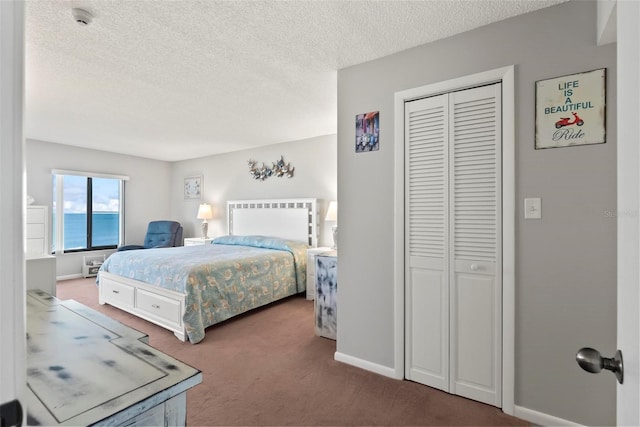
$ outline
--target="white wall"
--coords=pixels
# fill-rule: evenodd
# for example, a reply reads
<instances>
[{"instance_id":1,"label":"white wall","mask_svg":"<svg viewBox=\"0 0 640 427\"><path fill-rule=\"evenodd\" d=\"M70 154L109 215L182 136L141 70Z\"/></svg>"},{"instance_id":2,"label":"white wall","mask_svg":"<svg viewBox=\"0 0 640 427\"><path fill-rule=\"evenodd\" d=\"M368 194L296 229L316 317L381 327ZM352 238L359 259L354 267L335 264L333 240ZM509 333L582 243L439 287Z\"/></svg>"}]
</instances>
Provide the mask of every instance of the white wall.
<instances>
[{"instance_id":1,"label":"white wall","mask_svg":"<svg viewBox=\"0 0 640 427\"><path fill-rule=\"evenodd\" d=\"M148 222L160 219L172 219L171 214L171 164L167 162L136 157L34 140L27 140L25 155L27 167L27 193L35 198L34 204L48 206L51 213L53 196L51 169L58 169L97 172L121 175L128 175L131 179L125 183L125 244L141 244L144 239ZM81 272L82 258L87 252L62 254L57 256L57 277L61 279L71 276L78 276ZM91 253L104 253L109 254L113 251L99 251Z\"/></svg>"},{"instance_id":2,"label":"white wall","mask_svg":"<svg viewBox=\"0 0 640 427\"><path fill-rule=\"evenodd\" d=\"M339 71L338 78L338 152L340 243L340 320L337 352L369 365L394 369L402 360L394 360L394 314L393 310L394 92L514 64L516 84L516 317L515 404L522 408L587 425L615 425L615 378L611 375L592 375L582 372L575 362L575 354L582 346L592 346L611 356L616 350L616 219L608 213L616 211L616 45L596 46L596 3L592 1L572 1ZM607 144L540 150L534 150L535 81L607 67ZM380 151L367 153L354 153L354 116L371 111L380 111ZM523 197L542 197L542 220L523 220L522 203Z\"/></svg>"},{"instance_id":3,"label":"white wall","mask_svg":"<svg viewBox=\"0 0 640 427\"><path fill-rule=\"evenodd\" d=\"M195 219L200 201L184 199L183 192L184 177L203 174L203 201L212 204L215 218L209 221L209 237L215 237L227 234L226 221L226 201L238 199L289 198L313 197L319 199L320 220L320 245L332 246L331 227L324 227L324 217L329 202L337 198L337 141L335 135L327 135L300 141L296 141L173 163L171 184L172 192L171 215L184 225L184 237L196 237L201 235L201 220ZM264 181L257 181L250 176L247 162L250 158L268 166L280 159L281 154L286 163L290 163L295 169L293 178L270 177Z\"/></svg>"},{"instance_id":4,"label":"white wall","mask_svg":"<svg viewBox=\"0 0 640 427\"><path fill-rule=\"evenodd\" d=\"M203 200L213 205L216 217L209 221L209 236L226 235L226 200L235 199L313 197L318 198L321 217L320 245L332 246L331 227L324 227L324 217L329 201L337 199L337 146L335 134L301 141L295 141L270 146L172 163L35 140L27 140L25 155L27 166L27 193L35 198L35 204L48 206L51 213L53 196L51 169L59 169L98 172L130 176L130 180L125 183L125 244L142 243L148 222L157 219L170 219L179 221L184 225L184 237L200 236L201 221L195 218L200 201L185 200L183 194L184 177L203 174ZM294 178L272 178L258 182L250 177L246 160L253 159L268 165L280 159L280 155L295 168ZM83 252L57 255L57 273L58 279L80 276ZM96 251L107 255L114 251Z\"/></svg>"}]
</instances>

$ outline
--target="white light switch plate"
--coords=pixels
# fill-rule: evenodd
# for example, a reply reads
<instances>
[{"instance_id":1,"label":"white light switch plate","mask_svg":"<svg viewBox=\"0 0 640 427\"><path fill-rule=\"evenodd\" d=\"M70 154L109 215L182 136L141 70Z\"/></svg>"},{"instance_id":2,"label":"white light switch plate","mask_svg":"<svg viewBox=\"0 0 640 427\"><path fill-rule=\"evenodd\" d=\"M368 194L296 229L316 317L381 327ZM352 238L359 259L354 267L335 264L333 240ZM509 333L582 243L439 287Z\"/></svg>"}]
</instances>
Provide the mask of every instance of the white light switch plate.
<instances>
[{"instance_id":1,"label":"white light switch plate","mask_svg":"<svg viewBox=\"0 0 640 427\"><path fill-rule=\"evenodd\" d=\"M541 219L541 198L524 198L524 219Z\"/></svg>"}]
</instances>

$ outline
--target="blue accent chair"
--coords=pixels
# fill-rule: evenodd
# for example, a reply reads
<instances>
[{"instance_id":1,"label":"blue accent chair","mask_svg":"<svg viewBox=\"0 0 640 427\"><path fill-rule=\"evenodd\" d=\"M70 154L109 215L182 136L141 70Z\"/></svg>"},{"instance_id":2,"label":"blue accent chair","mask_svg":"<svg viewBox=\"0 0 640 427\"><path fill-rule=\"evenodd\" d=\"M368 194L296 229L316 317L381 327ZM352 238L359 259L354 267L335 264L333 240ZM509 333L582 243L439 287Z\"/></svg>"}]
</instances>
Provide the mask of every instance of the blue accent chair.
<instances>
[{"instance_id":1,"label":"blue accent chair","mask_svg":"<svg viewBox=\"0 0 640 427\"><path fill-rule=\"evenodd\" d=\"M128 245L117 248L117 251L122 251L138 249L160 248L182 246L183 242L182 238L183 234L183 228L179 222L167 220L151 221L148 225L147 231L143 245Z\"/></svg>"}]
</instances>

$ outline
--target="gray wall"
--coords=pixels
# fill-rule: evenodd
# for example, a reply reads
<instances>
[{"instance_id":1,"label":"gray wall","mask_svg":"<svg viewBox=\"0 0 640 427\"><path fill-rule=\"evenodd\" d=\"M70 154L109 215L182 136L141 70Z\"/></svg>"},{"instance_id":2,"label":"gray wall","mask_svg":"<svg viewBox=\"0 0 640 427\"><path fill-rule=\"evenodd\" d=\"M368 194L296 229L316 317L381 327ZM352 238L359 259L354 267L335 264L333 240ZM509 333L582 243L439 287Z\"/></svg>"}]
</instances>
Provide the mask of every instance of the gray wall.
<instances>
[{"instance_id":1,"label":"gray wall","mask_svg":"<svg viewBox=\"0 0 640 427\"><path fill-rule=\"evenodd\" d=\"M606 213L615 211L616 201L616 80L616 45L596 46L596 2L572 1L373 61L338 71L338 152L340 247L340 320L338 352L387 367L395 367L394 350L393 275L394 92L514 64L516 68L516 292L515 405L582 424L607 425L615 424L615 381L612 375L592 375L582 372L573 359L578 348L590 345L611 356L616 350L616 220ZM599 68L607 68L607 144L534 151L535 81ZM380 151L356 154L354 150L354 116L371 111L380 111ZM542 221L523 220L522 202L524 197L542 197Z\"/></svg>"},{"instance_id":2,"label":"gray wall","mask_svg":"<svg viewBox=\"0 0 640 427\"><path fill-rule=\"evenodd\" d=\"M306 140L290 142L190 160L174 162L172 172L172 195L171 214L185 226L185 237L197 237L201 235L201 220L195 219L200 201L184 199L182 189L184 177L203 174L203 196L202 201L211 204L214 210L214 219L209 220L209 237L215 237L227 234L226 221L226 201L238 199L287 198L313 197L319 199L320 221L320 245L332 246L331 227L324 227L324 216L330 200L337 200L337 148L336 135L327 135ZM263 162L268 166L280 159L281 154L285 161L295 167L294 176L290 178L283 178L272 177L262 181L255 180L250 176L247 161L251 159L256 160L259 165Z\"/></svg>"},{"instance_id":3,"label":"gray wall","mask_svg":"<svg viewBox=\"0 0 640 427\"><path fill-rule=\"evenodd\" d=\"M27 176L27 193L35 198L35 204L48 206L51 214L53 196L51 169L58 169L97 172L122 175L127 175L131 178L125 185L125 243L143 243L148 222L157 219L171 219L170 196L171 163L148 159L65 145L27 139L25 153ZM70 253L57 255L57 278L77 275L81 274L82 257L87 253ZM94 253L109 254L114 251L98 251Z\"/></svg>"}]
</instances>

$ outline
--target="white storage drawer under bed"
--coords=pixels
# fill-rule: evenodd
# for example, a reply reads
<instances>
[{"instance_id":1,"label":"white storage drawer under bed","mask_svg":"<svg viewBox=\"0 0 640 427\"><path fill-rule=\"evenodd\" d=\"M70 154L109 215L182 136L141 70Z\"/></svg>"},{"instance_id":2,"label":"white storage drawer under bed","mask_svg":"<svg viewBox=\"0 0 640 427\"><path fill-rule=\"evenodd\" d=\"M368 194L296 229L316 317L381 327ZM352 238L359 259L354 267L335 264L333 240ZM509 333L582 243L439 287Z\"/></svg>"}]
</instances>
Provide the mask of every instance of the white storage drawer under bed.
<instances>
[{"instance_id":1,"label":"white storage drawer under bed","mask_svg":"<svg viewBox=\"0 0 640 427\"><path fill-rule=\"evenodd\" d=\"M99 303L112 305L173 331L178 339L185 342L186 338L182 317L185 311L185 295L177 292L153 286L136 280L114 275L110 273L101 271L99 275Z\"/></svg>"},{"instance_id":2,"label":"white storage drawer under bed","mask_svg":"<svg viewBox=\"0 0 640 427\"><path fill-rule=\"evenodd\" d=\"M101 282L101 294L110 301L116 302L120 305L124 305L133 308L135 305L135 289L134 287L119 283L106 279Z\"/></svg>"},{"instance_id":3,"label":"white storage drawer under bed","mask_svg":"<svg viewBox=\"0 0 640 427\"><path fill-rule=\"evenodd\" d=\"M175 324L181 322L182 314L181 306L180 302L170 298L140 289L138 288L136 306L137 308L146 312L150 315L158 318L159 321L165 320Z\"/></svg>"}]
</instances>

